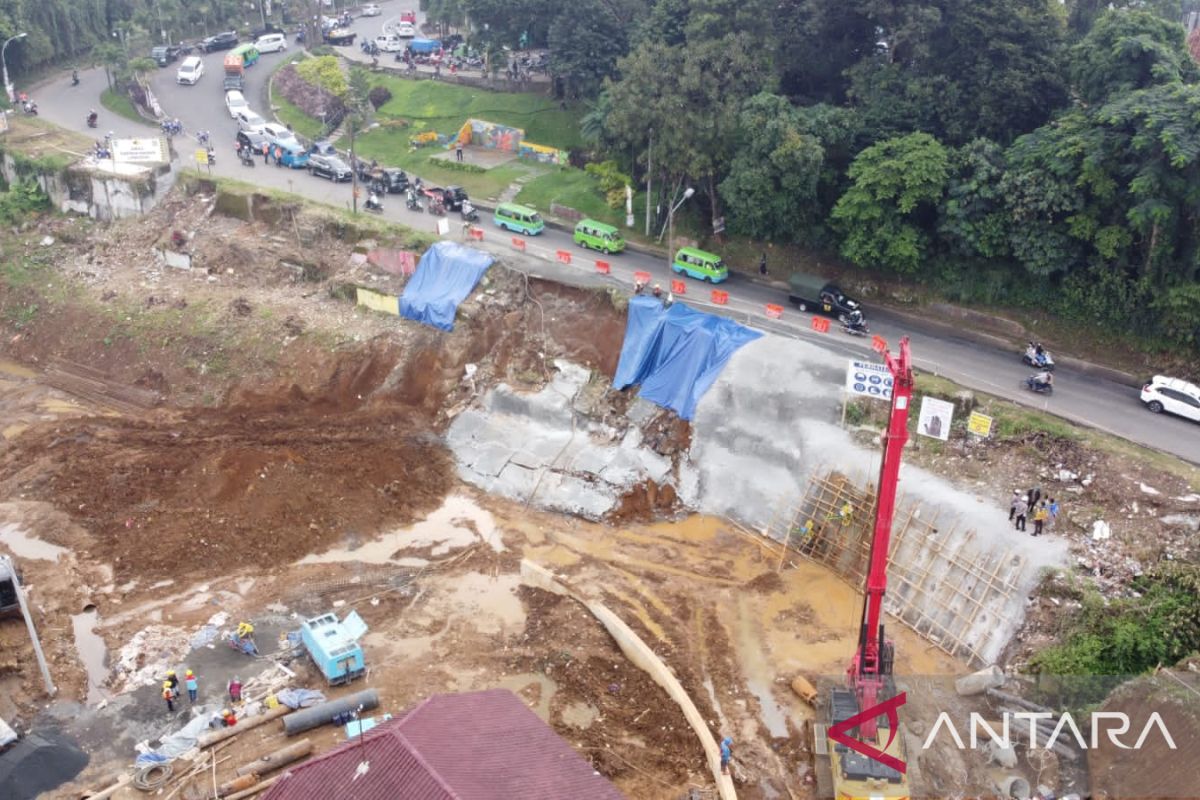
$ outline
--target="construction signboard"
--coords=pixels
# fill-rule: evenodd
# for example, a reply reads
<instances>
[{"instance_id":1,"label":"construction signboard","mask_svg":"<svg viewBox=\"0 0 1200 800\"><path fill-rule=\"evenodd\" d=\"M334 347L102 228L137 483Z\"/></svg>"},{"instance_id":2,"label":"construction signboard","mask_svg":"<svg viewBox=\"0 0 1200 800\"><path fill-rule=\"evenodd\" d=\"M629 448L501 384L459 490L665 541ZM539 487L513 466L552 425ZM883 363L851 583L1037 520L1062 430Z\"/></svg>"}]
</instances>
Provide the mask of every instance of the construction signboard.
<instances>
[{"instance_id":1,"label":"construction signboard","mask_svg":"<svg viewBox=\"0 0 1200 800\"><path fill-rule=\"evenodd\" d=\"M919 434L944 441L948 440L954 407L952 403L936 398L925 395L922 400L917 429Z\"/></svg>"},{"instance_id":2,"label":"construction signboard","mask_svg":"<svg viewBox=\"0 0 1200 800\"><path fill-rule=\"evenodd\" d=\"M858 395L891 401L893 378L887 367L883 365L851 359L848 364L845 387L847 392L853 395Z\"/></svg>"},{"instance_id":3,"label":"construction signboard","mask_svg":"<svg viewBox=\"0 0 1200 800\"><path fill-rule=\"evenodd\" d=\"M991 416L985 415L979 412L972 412L968 418L967 429L969 433L984 438L990 437L994 420Z\"/></svg>"},{"instance_id":4,"label":"construction signboard","mask_svg":"<svg viewBox=\"0 0 1200 800\"><path fill-rule=\"evenodd\" d=\"M129 139L113 139L110 148L114 160L126 163L168 163L170 160L167 142L164 137L146 137Z\"/></svg>"}]
</instances>

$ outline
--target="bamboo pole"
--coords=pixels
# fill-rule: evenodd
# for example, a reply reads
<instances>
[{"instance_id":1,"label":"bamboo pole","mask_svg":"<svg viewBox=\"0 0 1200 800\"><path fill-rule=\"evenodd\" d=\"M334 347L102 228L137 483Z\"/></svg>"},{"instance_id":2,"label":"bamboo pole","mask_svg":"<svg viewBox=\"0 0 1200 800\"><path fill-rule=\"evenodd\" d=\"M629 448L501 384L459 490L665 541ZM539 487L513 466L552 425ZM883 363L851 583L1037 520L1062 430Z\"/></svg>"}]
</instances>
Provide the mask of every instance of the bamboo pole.
<instances>
[{"instance_id":1,"label":"bamboo pole","mask_svg":"<svg viewBox=\"0 0 1200 800\"><path fill-rule=\"evenodd\" d=\"M269 787L278 780L279 776L275 776L252 786L244 790L232 794L225 798L225 800L244 800L264 790Z\"/></svg>"}]
</instances>

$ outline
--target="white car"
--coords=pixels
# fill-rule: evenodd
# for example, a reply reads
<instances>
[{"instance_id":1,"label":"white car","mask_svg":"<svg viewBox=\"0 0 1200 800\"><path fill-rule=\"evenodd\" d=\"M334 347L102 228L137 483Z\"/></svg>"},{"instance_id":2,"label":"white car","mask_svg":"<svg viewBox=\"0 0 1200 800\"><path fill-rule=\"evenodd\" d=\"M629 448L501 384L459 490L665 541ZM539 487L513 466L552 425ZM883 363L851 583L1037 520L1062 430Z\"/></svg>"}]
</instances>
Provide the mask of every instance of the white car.
<instances>
[{"instance_id":1,"label":"white car","mask_svg":"<svg viewBox=\"0 0 1200 800\"><path fill-rule=\"evenodd\" d=\"M264 127L267 123L261 116L247 107L235 115L238 125L239 131L255 133L262 133Z\"/></svg>"},{"instance_id":2,"label":"white car","mask_svg":"<svg viewBox=\"0 0 1200 800\"><path fill-rule=\"evenodd\" d=\"M382 35L375 38L374 42L380 51L385 52L400 52L405 48L405 44L398 36L389 34L390 35Z\"/></svg>"},{"instance_id":3,"label":"white car","mask_svg":"<svg viewBox=\"0 0 1200 800\"><path fill-rule=\"evenodd\" d=\"M411 22L403 22L398 23L395 29L395 34L402 38L414 38L416 35L416 28Z\"/></svg>"},{"instance_id":4,"label":"white car","mask_svg":"<svg viewBox=\"0 0 1200 800\"><path fill-rule=\"evenodd\" d=\"M234 90L226 92L225 101L226 106L231 118L237 119L239 112L250 111L249 105L240 91Z\"/></svg>"},{"instance_id":5,"label":"white car","mask_svg":"<svg viewBox=\"0 0 1200 800\"><path fill-rule=\"evenodd\" d=\"M1140 399L1152 412L1159 413L1165 411L1200 423L1200 386L1188 382L1180 379L1157 375L1142 387Z\"/></svg>"},{"instance_id":6,"label":"white car","mask_svg":"<svg viewBox=\"0 0 1200 800\"><path fill-rule=\"evenodd\" d=\"M376 4L371 3L364 6L360 14L365 17L374 16L378 16L382 13L380 7Z\"/></svg>"},{"instance_id":7,"label":"white car","mask_svg":"<svg viewBox=\"0 0 1200 800\"><path fill-rule=\"evenodd\" d=\"M204 74L204 65L202 60L196 56L190 56L184 60L177 70L176 81L180 84L195 85Z\"/></svg>"},{"instance_id":8,"label":"white car","mask_svg":"<svg viewBox=\"0 0 1200 800\"><path fill-rule=\"evenodd\" d=\"M296 139L295 134L284 125L273 122L265 122L262 126L262 134L274 140L279 140Z\"/></svg>"},{"instance_id":9,"label":"white car","mask_svg":"<svg viewBox=\"0 0 1200 800\"><path fill-rule=\"evenodd\" d=\"M281 52L286 50L287 44L286 37L281 33L272 33L261 36L254 42L254 46L260 53Z\"/></svg>"}]
</instances>

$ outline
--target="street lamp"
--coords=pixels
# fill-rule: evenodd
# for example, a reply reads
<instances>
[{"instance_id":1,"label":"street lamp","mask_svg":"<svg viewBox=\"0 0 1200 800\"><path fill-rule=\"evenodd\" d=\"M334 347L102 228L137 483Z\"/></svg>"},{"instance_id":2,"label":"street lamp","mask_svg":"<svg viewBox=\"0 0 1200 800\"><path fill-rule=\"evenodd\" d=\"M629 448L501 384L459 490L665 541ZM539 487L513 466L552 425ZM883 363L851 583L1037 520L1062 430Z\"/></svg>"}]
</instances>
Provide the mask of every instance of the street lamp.
<instances>
[{"instance_id":1,"label":"street lamp","mask_svg":"<svg viewBox=\"0 0 1200 800\"><path fill-rule=\"evenodd\" d=\"M693 187L687 187L682 197L674 206L669 209L668 218L668 247L667 252L669 269L673 264L674 259L673 246L673 217L678 208L696 192Z\"/></svg>"},{"instance_id":2,"label":"street lamp","mask_svg":"<svg viewBox=\"0 0 1200 800\"><path fill-rule=\"evenodd\" d=\"M7 47L12 41L26 37L28 33L22 32L7 39L0 48L0 65L3 69L3 80L7 96L10 103L15 102L15 97L12 84L10 83L5 58L5 52Z\"/></svg>"}]
</instances>

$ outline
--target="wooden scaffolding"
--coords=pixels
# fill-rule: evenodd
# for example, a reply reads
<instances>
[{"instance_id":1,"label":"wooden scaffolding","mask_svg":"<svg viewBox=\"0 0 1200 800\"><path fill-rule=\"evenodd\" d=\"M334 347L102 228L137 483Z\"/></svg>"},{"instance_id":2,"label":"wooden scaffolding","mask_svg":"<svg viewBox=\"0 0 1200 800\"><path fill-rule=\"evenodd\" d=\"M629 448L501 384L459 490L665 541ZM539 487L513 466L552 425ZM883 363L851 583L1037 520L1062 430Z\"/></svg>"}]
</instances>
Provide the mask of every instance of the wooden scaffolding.
<instances>
[{"instance_id":1,"label":"wooden scaffolding","mask_svg":"<svg viewBox=\"0 0 1200 800\"><path fill-rule=\"evenodd\" d=\"M1024 567L1023 557L980 546L974 531L957 531L957 522L940 529L936 510L930 519L923 518L921 506L898 497L888 557L888 591L885 602L887 611L950 655L978 664L987 660L983 654L994 637L1002 635L1000 623L1020 591L1019 581ZM775 515L767 535L786 544L788 550L827 566L856 589L864 586L875 510L875 486L860 486L841 473L829 473L813 478L802 501Z\"/></svg>"}]
</instances>

